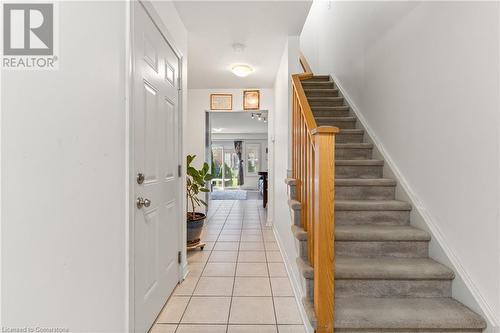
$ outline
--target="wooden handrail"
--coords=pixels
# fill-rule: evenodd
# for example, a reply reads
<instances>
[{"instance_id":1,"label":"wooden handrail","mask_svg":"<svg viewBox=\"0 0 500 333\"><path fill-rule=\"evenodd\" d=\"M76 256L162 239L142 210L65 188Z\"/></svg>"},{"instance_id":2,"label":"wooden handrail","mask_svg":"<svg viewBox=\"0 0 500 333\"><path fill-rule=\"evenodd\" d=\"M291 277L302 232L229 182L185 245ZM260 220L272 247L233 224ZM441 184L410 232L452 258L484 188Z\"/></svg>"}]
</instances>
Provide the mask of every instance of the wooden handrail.
<instances>
[{"instance_id":1,"label":"wooden handrail","mask_svg":"<svg viewBox=\"0 0 500 333\"><path fill-rule=\"evenodd\" d=\"M313 74L305 58L301 54L300 61L305 73L292 75L293 93L292 126L292 176L296 181L296 198L301 204L301 226L308 234L308 260L314 271L314 308L317 322L316 333L332 333L334 328L334 216L335 150L335 136L339 129L333 126L318 126L315 119L302 85L302 81L313 78Z\"/></svg>"},{"instance_id":2,"label":"wooden handrail","mask_svg":"<svg viewBox=\"0 0 500 333\"><path fill-rule=\"evenodd\" d=\"M312 71L308 63L306 58L305 57L302 53L300 53L299 60L300 64L304 71L304 73L312 74Z\"/></svg>"}]
</instances>

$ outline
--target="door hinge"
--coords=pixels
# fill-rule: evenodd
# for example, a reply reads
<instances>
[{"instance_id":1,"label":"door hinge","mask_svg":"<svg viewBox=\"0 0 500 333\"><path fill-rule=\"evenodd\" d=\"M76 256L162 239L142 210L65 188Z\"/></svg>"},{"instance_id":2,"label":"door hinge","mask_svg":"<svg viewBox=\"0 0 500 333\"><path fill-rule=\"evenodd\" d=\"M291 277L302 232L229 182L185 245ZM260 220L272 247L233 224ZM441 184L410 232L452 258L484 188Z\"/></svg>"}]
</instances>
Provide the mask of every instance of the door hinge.
<instances>
[{"instance_id":1,"label":"door hinge","mask_svg":"<svg viewBox=\"0 0 500 333\"><path fill-rule=\"evenodd\" d=\"M182 165L178 165L178 177L181 177L182 175Z\"/></svg>"},{"instance_id":2,"label":"door hinge","mask_svg":"<svg viewBox=\"0 0 500 333\"><path fill-rule=\"evenodd\" d=\"M181 251L178 251L178 264L182 264L181 263L182 256Z\"/></svg>"}]
</instances>

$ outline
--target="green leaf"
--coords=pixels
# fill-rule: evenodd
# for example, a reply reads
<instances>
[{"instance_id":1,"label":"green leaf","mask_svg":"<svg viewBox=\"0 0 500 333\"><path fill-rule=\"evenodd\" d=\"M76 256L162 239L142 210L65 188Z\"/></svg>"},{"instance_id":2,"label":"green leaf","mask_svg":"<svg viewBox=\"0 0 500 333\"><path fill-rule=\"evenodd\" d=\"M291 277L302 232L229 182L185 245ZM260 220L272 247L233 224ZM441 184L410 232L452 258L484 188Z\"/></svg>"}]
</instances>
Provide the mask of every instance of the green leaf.
<instances>
[{"instance_id":1,"label":"green leaf","mask_svg":"<svg viewBox=\"0 0 500 333\"><path fill-rule=\"evenodd\" d=\"M206 176L205 174L204 181L210 181L215 177L211 174L207 174Z\"/></svg>"},{"instance_id":2,"label":"green leaf","mask_svg":"<svg viewBox=\"0 0 500 333\"><path fill-rule=\"evenodd\" d=\"M187 166L189 166L194 159L195 159L196 155L187 155Z\"/></svg>"},{"instance_id":3,"label":"green leaf","mask_svg":"<svg viewBox=\"0 0 500 333\"><path fill-rule=\"evenodd\" d=\"M210 190L206 188L203 187L203 188L198 189L202 192L206 192L204 193L210 192Z\"/></svg>"},{"instance_id":4,"label":"green leaf","mask_svg":"<svg viewBox=\"0 0 500 333\"><path fill-rule=\"evenodd\" d=\"M203 169L202 167L201 172L203 175L207 174L207 173L209 169L209 165L205 162L203 165Z\"/></svg>"}]
</instances>

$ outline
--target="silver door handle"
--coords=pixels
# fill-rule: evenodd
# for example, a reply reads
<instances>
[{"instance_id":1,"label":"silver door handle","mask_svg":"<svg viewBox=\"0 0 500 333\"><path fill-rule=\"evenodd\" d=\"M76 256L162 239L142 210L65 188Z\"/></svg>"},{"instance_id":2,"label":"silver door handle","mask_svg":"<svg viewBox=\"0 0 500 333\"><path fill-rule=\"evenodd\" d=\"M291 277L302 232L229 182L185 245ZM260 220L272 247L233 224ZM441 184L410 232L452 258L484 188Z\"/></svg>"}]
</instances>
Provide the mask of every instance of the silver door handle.
<instances>
[{"instance_id":1,"label":"silver door handle","mask_svg":"<svg viewBox=\"0 0 500 333\"><path fill-rule=\"evenodd\" d=\"M151 203L152 202L148 199L145 199L141 197L138 197L136 200L136 204L138 209L141 209L143 207L149 207Z\"/></svg>"}]
</instances>

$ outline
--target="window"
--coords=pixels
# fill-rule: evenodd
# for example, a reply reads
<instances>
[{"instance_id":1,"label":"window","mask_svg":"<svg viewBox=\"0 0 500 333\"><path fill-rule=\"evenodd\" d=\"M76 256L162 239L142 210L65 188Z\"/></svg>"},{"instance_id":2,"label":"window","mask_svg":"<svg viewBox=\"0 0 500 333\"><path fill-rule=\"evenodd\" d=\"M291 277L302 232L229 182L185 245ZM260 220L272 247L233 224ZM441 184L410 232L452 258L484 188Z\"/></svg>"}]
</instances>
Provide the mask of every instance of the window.
<instances>
[{"instance_id":1,"label":"window","mask_svg":"<svg viewBox=\"0 0 500 333\"><path fill-rule=\"evenodd\" d=\"M261 153L260 151L261 149L260 144L256 143L249 143L247 144L246 145L246 159L247 173L250 174L257 174L260 170L260 162L261 164L260 157Z\"/></svg>"}]
</instances>

